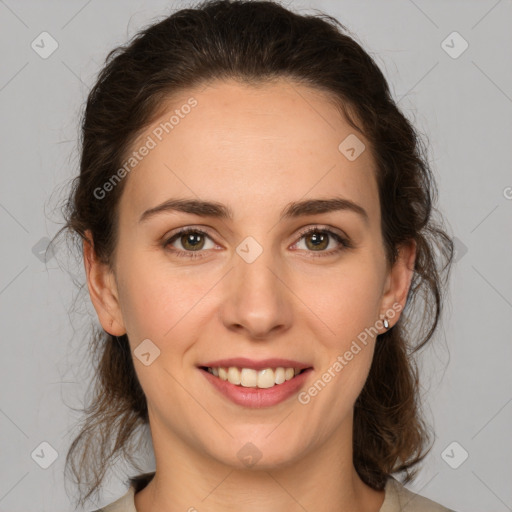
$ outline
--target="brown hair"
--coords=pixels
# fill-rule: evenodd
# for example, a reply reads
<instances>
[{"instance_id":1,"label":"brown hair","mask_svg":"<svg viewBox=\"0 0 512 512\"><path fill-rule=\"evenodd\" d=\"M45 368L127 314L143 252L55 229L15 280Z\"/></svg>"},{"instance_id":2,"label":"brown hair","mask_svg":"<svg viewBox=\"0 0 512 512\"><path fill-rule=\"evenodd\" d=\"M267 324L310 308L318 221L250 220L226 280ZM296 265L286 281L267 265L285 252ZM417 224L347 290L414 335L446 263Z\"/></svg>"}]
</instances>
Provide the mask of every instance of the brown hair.
<instances>
[{"instance_id":1,"label":"brown hair","mask_svg":"<svg viewBox=\"0 0 512 512\"><path fill-rule=\"evenodd\" d=\"M368 138L376 164L384 243L389 264L395 263L397 245L412 240L418 245L414 274L405 309L398 323L378 337L370 373L354 409L354 466L364 482L375 489L382 490L390 473L405 472L404 483L410 482L417 472L417 465L432 448L424 449L431 437L421 415L418 374L413 354L431 339L438 324L443 302L444 288L453 260L453 243L440 222L432 220L437 191L423 142L391 97L386 80L373 60L337 20L325 14L299 15L272 1L237 1L219 0L180 10L139 32L130 42L111 51L87 100L82 125L80 172L63 209L67 224L61 229L69 231L81 252L86 230L91 230L96 253L102 261L112 264L116 245L117 207L125 179L100 200L93 194L120 168L135 139L160 113L162 106L174 93L215 80L233 79L254 85L285 77L328 93L353 127ZM135 371L126 335L116 338L102 331L94 332L90 349L97 359L94 394L85 412L85 421L66 456L66 468L70 467L79 485L86 481L86 491L79 501L82 505L100 486L108 468L121 454L133 461L129 442L138 427L148 425L147 403ZM415 313L423 319L420 326L414 318ZM445 264L436 257L437 249Z\"/></svg>"}]
</instances>

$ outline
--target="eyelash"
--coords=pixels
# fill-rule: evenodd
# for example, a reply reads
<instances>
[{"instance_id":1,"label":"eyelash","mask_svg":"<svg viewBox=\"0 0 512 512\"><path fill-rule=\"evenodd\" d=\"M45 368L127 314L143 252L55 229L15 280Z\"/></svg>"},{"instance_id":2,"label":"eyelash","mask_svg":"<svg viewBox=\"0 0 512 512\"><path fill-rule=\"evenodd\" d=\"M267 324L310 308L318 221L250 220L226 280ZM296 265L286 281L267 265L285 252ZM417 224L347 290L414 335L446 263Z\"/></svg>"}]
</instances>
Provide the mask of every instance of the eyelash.
<instances>
[{"instance_id":1,"label":"eyelash","mask_svg":"<svg viewBox=\"0 0 512 512\"><path fill-rule=\"evenodd\" d=\"M322 257L331 256L347 249L355 247L349 239L343 237L337 233L325 228L322 228L318 226L314 226L302 230L299 234L299 241L308 234L315 233L324 233L329 235L341 244L339 248L326 252L320 251L320 254L314 254L316 251L307 251L314 253L310 257ZM164 249L181 236L192 233L198 233L207 236L208 238L212 238L207 232L199 228L192 228L188 227L180 230L169 238L163 243ZM170 251L179 257L198 258L205 257L201 254L205 251L185 251L173 249Z\"/></svg>"}]
</instances>

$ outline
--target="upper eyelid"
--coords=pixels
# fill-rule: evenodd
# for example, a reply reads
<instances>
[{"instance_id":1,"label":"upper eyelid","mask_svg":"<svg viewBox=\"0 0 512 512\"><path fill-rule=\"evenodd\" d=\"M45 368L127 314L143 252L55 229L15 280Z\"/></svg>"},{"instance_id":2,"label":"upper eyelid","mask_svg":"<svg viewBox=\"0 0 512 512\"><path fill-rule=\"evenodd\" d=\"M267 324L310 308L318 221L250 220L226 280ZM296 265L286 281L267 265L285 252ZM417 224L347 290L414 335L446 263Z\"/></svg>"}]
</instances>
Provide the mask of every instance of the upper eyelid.
<instances>
[{"instance_id":1,"label":"upper eyelid","mask_svg":"<svg viewBox=\"0 0 512 512\"><path fill-rule=\"evenodd\" d=\"M299 240L310 232L317 230L321 232L323 231L333 233L329 236L336 235L345 240L350 239L343 231L338 228L335 228L331 226L319 224L312 224L298 230L294 236L299 237L297 241ZM192 225L190 226L186 226L179 228L172 234L163 237L165 243L169 243L174 238L187 232L200 232L207 236L215 243L215 238L209 231L209 229L202 226L196 226Z\"/></svg>"}]
</instances>

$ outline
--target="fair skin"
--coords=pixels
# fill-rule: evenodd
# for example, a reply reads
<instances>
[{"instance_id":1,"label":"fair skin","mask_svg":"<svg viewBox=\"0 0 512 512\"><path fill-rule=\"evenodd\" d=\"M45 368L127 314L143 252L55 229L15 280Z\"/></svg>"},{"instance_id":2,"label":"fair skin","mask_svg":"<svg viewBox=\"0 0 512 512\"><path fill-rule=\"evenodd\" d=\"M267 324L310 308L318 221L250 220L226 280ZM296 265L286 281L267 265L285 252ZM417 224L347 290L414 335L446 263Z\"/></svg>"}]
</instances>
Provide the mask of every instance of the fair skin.
<instances>
[{"instance_id":1,"label":"fair skin","mask_svg":"<svg viewBox=\"0 0 512 512\"><path fill-rule=\"evenodd\" d=\"M199 103L149 152L129 175L119 203L119 235L112 269L98 262L91 244L84 243L84 258L90 295L103 329L116 336L127 333L132 351L146 338L159 348L160 356L147 366L134 356L134 367L147 399L157 474L147 487L134 496L137 512L204 510L214 512L239 510L289 512L379 511L385 492L373 490L360 479L352 463L353 407L368 374L377 338L373 334L359 353L306 405L299 402L296 394L277 405L256 409L236 405L205 380L197 364L229 357L246 357L258 360L275 357L298 360L314 367L301 391L309 389L359 335L397 305L404 307L410 284L415 255L414 244L401 246L398 260L391 269L386 262L380 224L379 197L369 142L343 119L322 92L284 80L257 88L232 82L218 82L183 93L140 137L141 142L192 95ZM208 200L228 206L234 214L231 220L173 211L160 212L141 221L141 214L171 198ZM347 198L366 210L368 219L349 209L280 219L281 212L290 202L325 198ZM179 256L174 251L196 252L183 235L164 247L164 242L181 227L201 227L208 235L197 234L202 258ZM313 226L330 230L350 239L354 247L346 248L332 236L316 248L313 235L300 236L301 229ZM355 161L349 161L337 148L349 134L355 134L367 147ZM251 264L239 256L236 248L250 235L264 250ZM236 454L248 442L256 446L262 456L254 466L247 467ZM399 320L399 312L390 321L390 328Z\"/></svg>"}]
</instances>

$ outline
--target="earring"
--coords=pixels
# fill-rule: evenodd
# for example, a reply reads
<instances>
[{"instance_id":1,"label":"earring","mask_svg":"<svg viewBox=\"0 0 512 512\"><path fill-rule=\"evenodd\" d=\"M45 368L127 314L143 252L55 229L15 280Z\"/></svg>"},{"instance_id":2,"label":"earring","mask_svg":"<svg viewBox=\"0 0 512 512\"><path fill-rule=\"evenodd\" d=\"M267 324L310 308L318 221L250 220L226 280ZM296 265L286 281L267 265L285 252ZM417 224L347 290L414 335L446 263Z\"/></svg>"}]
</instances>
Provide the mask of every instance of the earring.
<instances>
[{"instance_id":1,"label":"earring","mask_svg":"<svg viewBox=\"0 0 512 512\"><path fill-rule=\"evenodd\" d=\"M389 329L389 323L386 317L385 317L383 321L383 325L385 329Z\"/></svg>"}]
</instances>

